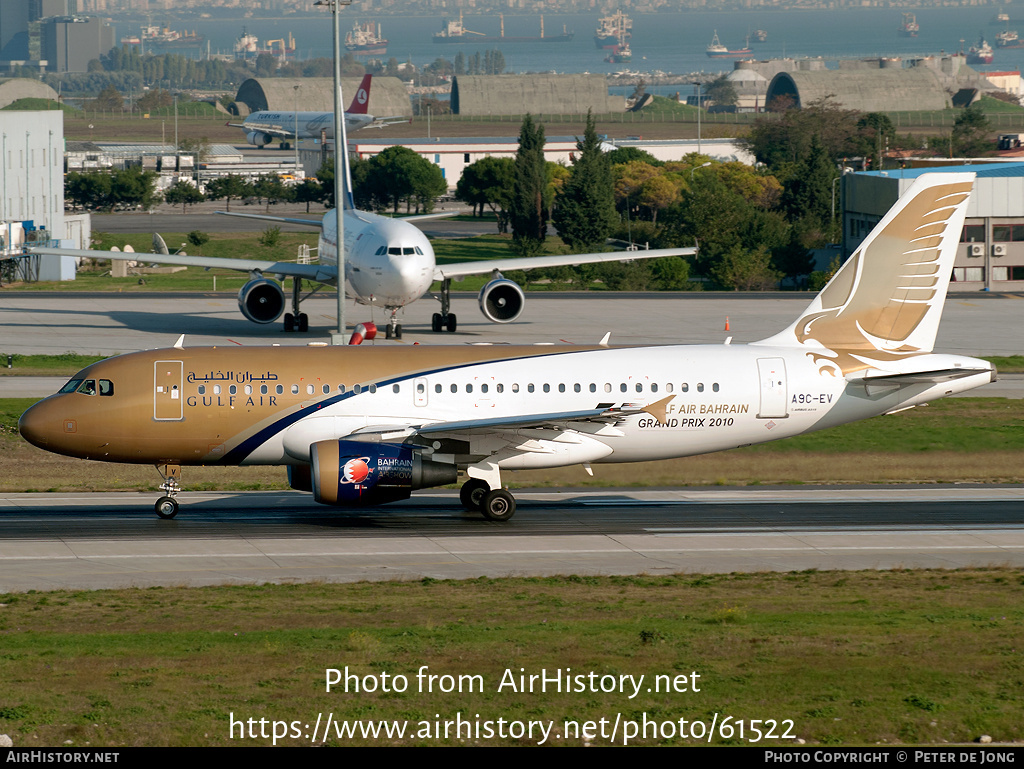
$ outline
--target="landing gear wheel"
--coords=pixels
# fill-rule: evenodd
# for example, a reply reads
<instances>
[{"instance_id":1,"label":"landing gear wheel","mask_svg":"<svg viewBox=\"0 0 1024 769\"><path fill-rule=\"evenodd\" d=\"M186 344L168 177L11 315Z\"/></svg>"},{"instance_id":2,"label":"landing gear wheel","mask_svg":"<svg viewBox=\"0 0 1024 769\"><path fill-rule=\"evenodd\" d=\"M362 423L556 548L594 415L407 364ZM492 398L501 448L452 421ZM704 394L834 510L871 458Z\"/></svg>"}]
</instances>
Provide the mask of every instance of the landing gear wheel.
<instances>
[{"instance_id":1,"label":"landing gear wheel","mask_svg":"<svg viewBox=\"0 0 1024 769\"><path fill-rule=\"evenodd\" d=\"M165 496L158 499L154 507L157 516L163 519L172 519L178 514L179 506L175 499L169 496Z\"/></svg>"},{"instance_id":2,"label":"landing gear wheel","mask_svg":"<svg viewBox=\"0 0 1024 769\"><path fill-rule=\"evenodd\" d=\"M443 328L442 316L438 313L434 313L432 316L432 331L437 332L441 332Z\"/></svg>"},{"instance_id":3,"label":"landing gear wheel","mask_svg":"<svg viewBox=\"0 0 1024 769\"><path fill-rule=\"evenodd\" d=\"M460 500L462 504L467 510L479 512L482 511L482 504L484 496L489 492L490 488L486 482L478 479L470 479L461 487L460 494Z\"/></svg>"},{"instance_id":4,"label":"landing gear wheel","mask_svg":"<svg viewBox=\"0 0 1024 769\"><path fill-rule=\"evenodd\" d=\"M453 333L456 331L457 325L456 314L450 314L447 316L446 325L447 331Z\"/></svg>"},{"instance_id":5,"label":"landing gear wheel","mask_svg":"<svg viewBox=\"0 0 1024 769\"><path fill-rule=\"evenodd\" d=\"M516 503L514 497L507 491L503 489L498 489L489 492L483 497L481 511L484 517L490 521L501 522L508 521L516 512Z\"/></svg>"},{"instance_id":6,"label":"landing gear wheel","mask_svg":"<svg viewBox=\"0 0 1024 769\"><path fill-rule=\"evenodd\" d=\"M286 333L289 333L295 330L295 317L290 313L286 313L284 316L283 326Z\"/></svg>"},{"instance_id":7,"label":"landing gear wheel","mask_svg":"<svg viewBox=\"0 0 1024 769\"><path fill-rule=\"evenodd\" d=\"M308 316L304 313L300 313L297 318L297 330L303 333L308 332Z\"/></svg>"},{"instance_id":8,"label":"landing gear wheel","mask_svg":"<svg viewBox=\"0 0 1024 769\"><path fill-rule=\"evenodd\" d=\"M402 339L402 324L398 324L395 326L393 338L398 339Z\"/></svg>"}]
</instances>

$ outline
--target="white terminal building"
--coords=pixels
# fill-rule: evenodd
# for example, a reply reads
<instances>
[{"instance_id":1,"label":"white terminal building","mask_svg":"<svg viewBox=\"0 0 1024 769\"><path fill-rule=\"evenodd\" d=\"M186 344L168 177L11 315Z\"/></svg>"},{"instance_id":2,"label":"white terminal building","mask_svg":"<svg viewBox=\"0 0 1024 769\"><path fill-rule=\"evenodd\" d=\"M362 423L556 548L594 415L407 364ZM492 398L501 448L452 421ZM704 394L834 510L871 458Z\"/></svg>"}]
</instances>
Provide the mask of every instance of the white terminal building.
<instances>
[{"instance_id":1,"label":"white terminal building","mask_svg":"<svg viewBox=\"0 0 1024 769\"><path fill-rule=\"evenodd\" d=\"M875 225L919 175L936 172L974 172L976 177L953 269L951 290L968 291L1024 291L1024 162L981 162L971 164L846 174L843 178L843 259L852 254Z\"/></svg>"},{"instance_id":2,"label":"white terminal building","mask_svg":"<svg viewBox=\"0 0 1024 769\"><path fill-rule=\"evenodd\" d=\"M71 258L54 256L23 258L24 245L61 245L73 248L81 248L88 243L88 217L66 217L64 211L64 151L63 112L59 110L47 111L0 111L0 224L0 262L9 262L8 267L32 273L20 277L41 280L73 279L75 265Z\"/></svg>"}]
</instances>

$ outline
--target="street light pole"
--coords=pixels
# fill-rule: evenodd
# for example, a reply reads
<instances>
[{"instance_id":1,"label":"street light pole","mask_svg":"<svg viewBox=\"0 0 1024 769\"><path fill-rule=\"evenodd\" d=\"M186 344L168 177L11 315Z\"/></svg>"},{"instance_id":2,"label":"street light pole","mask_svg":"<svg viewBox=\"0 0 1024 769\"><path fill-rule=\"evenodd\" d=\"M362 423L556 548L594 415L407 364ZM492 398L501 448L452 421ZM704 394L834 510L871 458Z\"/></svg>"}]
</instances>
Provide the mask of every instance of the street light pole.
<instances>
[{"instance_id":1,"label":"street light pole","mask_svg":"<svg viewBox=\"0 0 1024 769\"><path fill-rule=\"evenodd\" d=\"M344 190L346 169L345 156L347 149L347 143L342 116L341 69L339 5L350 5L352 0L318 0L315 5L329 6L333 15L334 91L334 187L336 226L337 304L338 328L332 335L332 344L337 345L345 345L346 326L344 313L345 291L345 258L343 210L345 205Z\"/></svg>"}]
</instances>

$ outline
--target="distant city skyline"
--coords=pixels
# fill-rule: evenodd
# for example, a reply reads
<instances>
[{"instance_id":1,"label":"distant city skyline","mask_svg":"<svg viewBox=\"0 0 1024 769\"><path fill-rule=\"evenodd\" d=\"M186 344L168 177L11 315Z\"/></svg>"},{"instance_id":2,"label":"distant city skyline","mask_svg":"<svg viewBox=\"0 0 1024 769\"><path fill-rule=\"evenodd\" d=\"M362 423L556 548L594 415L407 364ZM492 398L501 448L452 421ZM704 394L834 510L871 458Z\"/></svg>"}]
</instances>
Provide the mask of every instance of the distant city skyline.
<instances>
[{"instance_id":1,"label":"distant city skyline","mask_svg":"<svg viewBox=\"0 0 1024 769\"><path fill-rule=\"evenodd\" d=\"M786 9L821 9L877 7L880 12L890 11L894 8L923 9L956 6L976 6L991 7L993 11L1021 9L1024 16L1024 7L997 0L873 0L778 0L473 0L356 0L344 9L346 13L389 15L412 12L441 15L455 15L461 10L467 13L588 13L603 14L619 9L634 13L652 13L686 9L713 10L742 8L748 10ZM77 0L79 13L113 14L118 13L136 13L167 14L171 17L184 11L189 13L232 10L264 17L276 14L289 15L296 12L325 12L315 6L316 0Z\"/></svg>"}]
</instances>

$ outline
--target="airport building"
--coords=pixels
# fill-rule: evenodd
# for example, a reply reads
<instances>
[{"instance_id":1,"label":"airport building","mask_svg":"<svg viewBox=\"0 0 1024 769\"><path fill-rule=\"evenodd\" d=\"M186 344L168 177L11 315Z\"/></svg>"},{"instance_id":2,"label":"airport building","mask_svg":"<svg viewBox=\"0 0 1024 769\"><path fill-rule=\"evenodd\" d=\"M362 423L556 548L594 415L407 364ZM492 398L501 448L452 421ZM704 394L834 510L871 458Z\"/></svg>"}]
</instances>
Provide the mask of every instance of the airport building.
<instances>
[{"instance_id":1,"label":"airport building","mask_svg":"<svg viewBox=\"0 0 1024 769\"><path fill-rule=\"evenodd\" d=\"M72 248L85 247L89 239L88 217L64 217L64 156L63 111L0 111L0 275L23 280L61 280L74 278L74 261L66 257L23 257L23 248L27 245L65 245Z\"/></svg>"},{"instance_id":2,"label":"airport building","mask_svg":"<svg viewBox=\"0 0 1024 769\"><path fill-rule=\"evenodd\" d=\"M925 173L967 171L977 174L954 266L951 290L970 291L1024 291L1024 162L1002 163L992 163L855 173L843 176L843 259L852 254L875 225L918 176Z\"/></svg>"}]
</instances>

